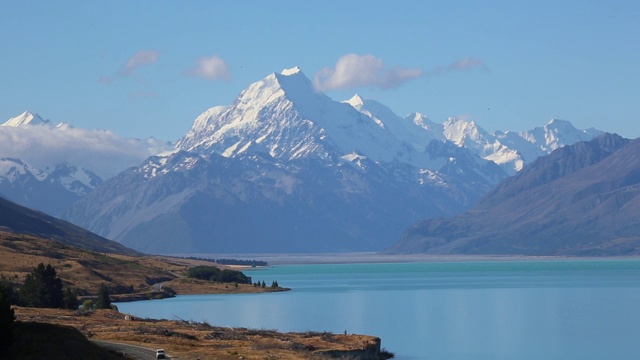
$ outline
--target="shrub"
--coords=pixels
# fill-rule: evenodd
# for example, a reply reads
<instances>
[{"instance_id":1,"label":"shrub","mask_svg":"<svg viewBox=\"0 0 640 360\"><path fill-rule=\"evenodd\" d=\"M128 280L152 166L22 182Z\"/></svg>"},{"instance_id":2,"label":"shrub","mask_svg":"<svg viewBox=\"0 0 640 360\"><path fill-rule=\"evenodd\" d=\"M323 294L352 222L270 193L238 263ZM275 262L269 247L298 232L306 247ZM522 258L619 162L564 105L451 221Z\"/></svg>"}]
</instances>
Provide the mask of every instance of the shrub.
<instances>
[{"instance_id":1,"label":"shrub","mask_svg":"<svg viewBox=\"0 0 640 360\"><path fill-rule=\"evenodd\" d=\"M85 310L93 310L94 308L95 303L94 300L90 299L88 299L83 302L82 307Z\"/></svg>"}]
</instances>

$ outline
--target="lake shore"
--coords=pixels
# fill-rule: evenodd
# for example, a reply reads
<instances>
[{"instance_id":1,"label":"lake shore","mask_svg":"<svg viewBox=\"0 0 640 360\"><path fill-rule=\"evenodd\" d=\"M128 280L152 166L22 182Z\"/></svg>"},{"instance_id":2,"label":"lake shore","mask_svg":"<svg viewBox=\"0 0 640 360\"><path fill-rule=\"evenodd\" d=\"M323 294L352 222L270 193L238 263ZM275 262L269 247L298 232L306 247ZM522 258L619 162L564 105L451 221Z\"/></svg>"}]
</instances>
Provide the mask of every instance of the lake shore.
<instances>
[{"instance_id":1,"label":"lake shore","mask_svg":"<svg viewBox=\"0 0 640 360\"><path fill-rule=\"evenodd\" d=\"M349 253L329 253L307 254L263 254L259 253L253 254L197 254L197 256L208 258L232 258L265 261L270 265L332 264L385 263L435 262L471 262L494 261L533 261L556 260L580 260L629 259L639 259L639 256L619 257L582 257L560 256L501 255L467 255L455 254L451 255L429 254L404 254L392 255L373 252L353 252ZM235 270L247 270L252 268L239 266ZM177 255L177 257L184 257L195 256L191 254Z\"/></svg>"}]
</instances>

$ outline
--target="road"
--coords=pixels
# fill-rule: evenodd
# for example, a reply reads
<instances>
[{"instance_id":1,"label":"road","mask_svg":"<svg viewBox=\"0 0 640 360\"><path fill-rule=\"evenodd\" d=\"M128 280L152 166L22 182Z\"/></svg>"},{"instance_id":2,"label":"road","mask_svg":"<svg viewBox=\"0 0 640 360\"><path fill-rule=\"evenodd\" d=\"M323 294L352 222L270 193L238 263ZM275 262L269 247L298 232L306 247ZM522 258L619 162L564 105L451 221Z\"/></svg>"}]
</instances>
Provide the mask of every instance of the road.
<instances>
[{"instance_id":1,"label":"road","mask_svg":"<svg viewBox=\"0 0 640 360\"><path fill-rule=\"evenodd\" d=\"M156 349L151 349L133 345L121 343L99 340L91 340L95 343L101 347L106 349L115 351L119 353L124 353L129 356L133 357L140 360L155 360ZM171 358L167 353L167 359L171 359Z\"/></svg>"}]
</instances>

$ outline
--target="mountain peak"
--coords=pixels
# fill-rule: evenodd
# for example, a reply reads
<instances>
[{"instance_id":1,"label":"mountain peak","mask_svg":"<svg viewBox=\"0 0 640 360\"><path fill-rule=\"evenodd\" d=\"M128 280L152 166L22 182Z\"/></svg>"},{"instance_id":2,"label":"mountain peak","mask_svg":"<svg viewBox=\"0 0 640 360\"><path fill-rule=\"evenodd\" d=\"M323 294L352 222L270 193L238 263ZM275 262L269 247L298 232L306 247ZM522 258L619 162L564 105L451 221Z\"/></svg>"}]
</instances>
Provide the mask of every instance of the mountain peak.
<instances>
[{"instance_id":1,"label":"mountain peak","mask_svg":"<svg viewBox=\"0 0 640 360\"><path fill-rule=\"evenodd\" d=\"M346 101L344 101L357 109L363 106L364 104L364 99L361 98L359 94L355 94L353 97Z\"/></svg>"},{"instance_id":2,"label":"mountain peak","mask_svg":"<svg viewBox=\"0 0 640 360\"><path fill-rule=\"evenodd\" d=\"M26 111L21 114L17 116L10 119L0 126L15 127L19 127L31 125L36 125L49 124L49 120L45 120L36 113L32 113L28 111Z\"/></svg>"},{"instance_id":3,"label":"mountain peak","mask_svg":"<svg viewBox=\"0 0 640 360\"><path fill-rule=\"evenodd\" d=\"M406 118L410 119L416 124L421 124L425 122L426 121L430 121L430 119L424 114L417 112L413 112L406 116Z\"/></svg>"},{"instance_id":4,"label":"mountain peak","mask_svg":"<svg viewBox=\"0 0 640 360\"><path fill-rule=\"evenodd\" d=\"M274 73L263 80L254 84L270 83L276 86L272 89L276 90L274 91L281 90L288 94L287 95L296 97L299 94L304 94L317 93L311 82L297 65L296 67L285 69L280 73Z\"/></svg>"},{"instance_id":5,"label":"mountain peak","mask_svg":"<svg viewBox=\"0 0 640 360\"><path fill-rule=\"evenodd\" d=\"M548 122L547 126L550 127L569 127L573 128L573 126L571 122L570 121L553 118Z\"/></svg>"}]
</instances>

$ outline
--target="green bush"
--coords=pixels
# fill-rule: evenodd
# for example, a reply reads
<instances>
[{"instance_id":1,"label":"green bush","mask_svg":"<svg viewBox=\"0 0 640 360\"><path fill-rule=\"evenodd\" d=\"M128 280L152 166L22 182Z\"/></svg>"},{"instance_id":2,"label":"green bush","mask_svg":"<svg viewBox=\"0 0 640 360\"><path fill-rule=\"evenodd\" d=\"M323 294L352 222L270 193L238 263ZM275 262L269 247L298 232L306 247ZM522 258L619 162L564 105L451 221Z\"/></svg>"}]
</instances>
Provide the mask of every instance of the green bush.
<instances>
[{"instance_id":1,"label":"green bush","mask_svg":"<svg viewBox=\"0 0 640 360\"><path fill-rule=\"evenodd\" d=\"M93 310L94 308L95 303L94 300L90 299L88 299L84 301L82 305L83 310Z\"/></svg>"}]
</instances>

